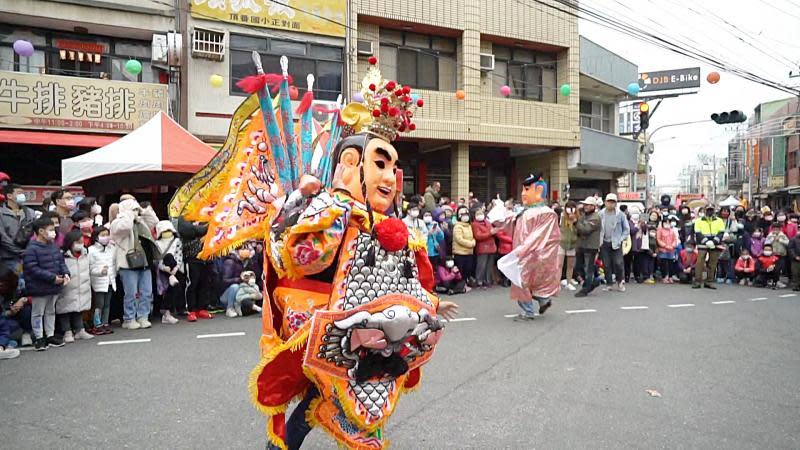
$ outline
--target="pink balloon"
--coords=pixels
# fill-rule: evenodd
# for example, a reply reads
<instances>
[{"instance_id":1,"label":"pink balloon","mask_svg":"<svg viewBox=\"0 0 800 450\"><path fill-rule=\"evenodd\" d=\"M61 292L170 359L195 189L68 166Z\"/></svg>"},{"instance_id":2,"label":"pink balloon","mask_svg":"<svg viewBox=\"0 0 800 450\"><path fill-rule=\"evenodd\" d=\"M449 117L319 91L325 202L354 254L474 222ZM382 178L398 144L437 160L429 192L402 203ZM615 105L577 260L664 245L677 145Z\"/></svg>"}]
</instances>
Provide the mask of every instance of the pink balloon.
<instances>
[{"instance_id":1,"label":"pink balloon","mask_svg":"<svg viewBox=\"0 0 800 450\"><path fill-rule=\"evenodd\" d=\"M504 97L508 97L509 96L511 92L511 88L507 85L505 85L500 88L500 92Z\"/></svg>"}]
</instances>

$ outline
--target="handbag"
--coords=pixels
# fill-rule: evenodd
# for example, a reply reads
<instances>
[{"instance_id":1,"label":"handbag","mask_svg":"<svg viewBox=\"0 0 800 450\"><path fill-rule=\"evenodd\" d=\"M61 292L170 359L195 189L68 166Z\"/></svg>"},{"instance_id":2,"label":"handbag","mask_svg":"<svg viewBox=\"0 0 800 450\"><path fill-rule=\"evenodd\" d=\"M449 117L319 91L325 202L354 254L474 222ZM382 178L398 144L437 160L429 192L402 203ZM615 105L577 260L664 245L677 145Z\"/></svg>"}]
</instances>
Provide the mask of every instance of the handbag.
<instances>
[{"instance_id":1,"label":"handbag","mask_svg":"<svg viewBox=\"0 0 800 450\"><path fill-rule=\"evenodd\" d=\"M132 231L132 240L134 244L133 248L126 253L126 261L129 269L135 270L147 268L147 257L139 241L138 233L135 230L135 225Z\"/></svg>"}]
</instances>

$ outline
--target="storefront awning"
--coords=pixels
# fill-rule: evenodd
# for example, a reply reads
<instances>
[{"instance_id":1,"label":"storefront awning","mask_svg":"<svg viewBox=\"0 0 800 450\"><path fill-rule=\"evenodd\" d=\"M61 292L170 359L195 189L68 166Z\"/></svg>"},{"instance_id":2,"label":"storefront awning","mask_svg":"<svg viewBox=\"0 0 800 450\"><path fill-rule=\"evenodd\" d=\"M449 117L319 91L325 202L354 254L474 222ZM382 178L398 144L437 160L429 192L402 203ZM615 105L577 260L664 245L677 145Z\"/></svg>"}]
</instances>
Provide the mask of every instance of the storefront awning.
<instances>
[{"instance_id":1,"label":"storefront awning","mask_svg":"<svg viewBox=\"0 0 800 450\"><path fill-rule=\"evenodd\" d=\"M80 134L38 131L4 130L0 130L0 143L19 144L48 145L71 147L98 148L109 144L120 138L119 136L98 135L90 134Z\"/></svg>"},{"instance_id":2,"label":"storefront awning","mask_svg":"<svg viewBox=\"0 0 800 450\"><path fill-rule=\"evenodd\" d=\"M195 173L207 164L217 152L184 129L163 112L160 112L143 125L121 138L92 152L62 161L62 184L66 186L87 180L109 175L148 172Z\"/></svg>"}]
</instances>

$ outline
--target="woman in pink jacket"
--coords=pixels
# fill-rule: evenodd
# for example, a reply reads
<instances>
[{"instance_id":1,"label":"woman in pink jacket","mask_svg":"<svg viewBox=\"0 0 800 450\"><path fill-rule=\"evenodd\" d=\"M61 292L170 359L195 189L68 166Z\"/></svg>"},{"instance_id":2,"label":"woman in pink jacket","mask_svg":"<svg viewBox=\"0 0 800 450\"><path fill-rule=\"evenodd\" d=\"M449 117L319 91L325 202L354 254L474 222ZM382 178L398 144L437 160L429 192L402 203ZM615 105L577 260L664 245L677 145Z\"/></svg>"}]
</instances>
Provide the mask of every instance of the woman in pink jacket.
<instances>
[{"instance_id":1,"label":"woman in pink jacket","mask_svg":"<svg viewBox=\"0 0 800 450\"><path fill-rule=\"evenodd\" d=\"M663 219L661 225L658 229L656 234L658 250L658 259L661 275L664 283L668 284L672 284L673 268L676 257L677 238L671 227L671 223L669 219Z\"/></svg>"}]
</instances>

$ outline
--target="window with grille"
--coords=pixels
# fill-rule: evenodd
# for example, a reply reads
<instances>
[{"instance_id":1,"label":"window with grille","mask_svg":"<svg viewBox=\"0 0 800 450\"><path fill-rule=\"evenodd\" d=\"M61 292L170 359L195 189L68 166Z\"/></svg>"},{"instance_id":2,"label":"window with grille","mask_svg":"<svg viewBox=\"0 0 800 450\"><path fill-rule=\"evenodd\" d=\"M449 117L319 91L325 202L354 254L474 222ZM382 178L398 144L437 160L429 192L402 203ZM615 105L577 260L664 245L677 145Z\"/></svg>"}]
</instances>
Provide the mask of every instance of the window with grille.
<instances>
[{"instance_id":1,"label":"window with grille","mask_svg":"<svg viewBox=\"0 0 800 450\"><path fill-rule=\"evenodd\" d=\"M380 68L383 75L388 79L396 80L400 83L414 88L444 91L455 91L457 78L456 49L456 39L394 30L382 28L380 32Z\"/></svg>"},{"instance_id":2,"label":"window with grille","mask_svg":"<svg viewBox=\"0 0 800 450\"><path fill-rule=\"evenodd\" d=\"M220 61L223 60L225 51L224 40L225 32L209 29L195 27L192 36L192 55L197 58L202 58Z\"/></svg>"},{"instance_id":3,"label":"window with grille","mask_svg":"<svg viewBox=\"0 0 800 450\"><path fill-rule=\"evenodd\" d=\"M522 48L515 48L493 45L493 53L495 57L495 69L491 74L495 96L501 96L500 88L505 85L511 87L510 97L554 103L557 101L557 63L558 55L554 53L544 53Z\"/></svg>"}]
</instances>

